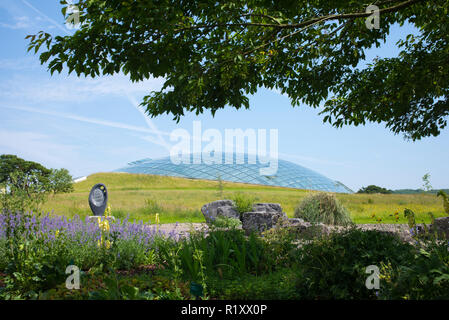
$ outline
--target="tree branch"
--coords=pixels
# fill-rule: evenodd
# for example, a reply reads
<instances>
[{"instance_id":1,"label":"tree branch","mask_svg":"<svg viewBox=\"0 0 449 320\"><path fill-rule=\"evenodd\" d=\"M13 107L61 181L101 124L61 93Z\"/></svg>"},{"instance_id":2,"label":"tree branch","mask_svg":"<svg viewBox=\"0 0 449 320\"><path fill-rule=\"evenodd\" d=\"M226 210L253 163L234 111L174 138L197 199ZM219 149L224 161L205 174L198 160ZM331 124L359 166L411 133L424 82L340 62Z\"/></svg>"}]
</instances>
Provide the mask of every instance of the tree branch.
<instances>
[{"instance_id":1,"label":"tree branch","mask_svg":"<svg viewBox=\"0 0 449 320\"><path fill-rule=\"evenodd\" d=\"M318 22L333 20L343 20L367 17L373 13L367 12L357 12L359 13L336 14L319 17L314 18L300 23L294 24L282 24L254 23L250 22L240 23L224 23L208 25L195 25L174 30L178 32L188 30L205 28L230 27L243 26L245 27L252 26L268 28L289 29L294 29L307 27L307 26L316 24ZM385 8L379 10L379 14L383 14L387 13L396 12L402 9L410 6L419 2L429 1L427 0L408 0L391 7ZM390 0L385 2L391 2Z\"/></svg>"}]
</instances>

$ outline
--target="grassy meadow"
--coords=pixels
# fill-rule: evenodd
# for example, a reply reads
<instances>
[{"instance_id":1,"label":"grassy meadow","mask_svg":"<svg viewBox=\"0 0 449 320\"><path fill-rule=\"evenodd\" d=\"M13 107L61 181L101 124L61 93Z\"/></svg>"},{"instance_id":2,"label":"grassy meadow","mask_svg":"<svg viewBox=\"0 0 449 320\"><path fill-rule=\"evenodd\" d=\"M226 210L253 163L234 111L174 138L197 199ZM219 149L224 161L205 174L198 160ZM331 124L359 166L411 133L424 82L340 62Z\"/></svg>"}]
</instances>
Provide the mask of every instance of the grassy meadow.
<instances>
[{"instance_id":1,"label":"grassy meadow","mask_svg":"<svg viewBox=\"0 0 449 320\"><path fill-rule=\"evenodd\" d=\"M156 213L159 213L161 223L188 222L205 222L200 210L203 204L219 199L232 198L237 192L253 198L258 202L271 202L280 203L289 217L293 217L294 209L298 203L311 191L277 187L244 184L240 183L223 182L221 192L217 181L200 180L140 174L116 173L99 173L91 175L84 181L74 184L75 192L68 194L60 194L50 197L49 201L43 206L42 211L70 217L77 215L84 217L91 214L88 202L88 195L93 185L97 183L103 183L108 187L109 198L108 202L112 210L112 215L118 218L125 218L129 215L130 220L134 220L146 222L154 222ZM393 194L337 194L336 196L349 211L353 220L357 223L407 223L402 211L406 208L415 211L417 223L430 223L428 212L432 212L435 217L445 216L441 198L428 194L409 195ZM394 217L396 210L401 218L397 221Z\"/></svg>"}]
</instances>

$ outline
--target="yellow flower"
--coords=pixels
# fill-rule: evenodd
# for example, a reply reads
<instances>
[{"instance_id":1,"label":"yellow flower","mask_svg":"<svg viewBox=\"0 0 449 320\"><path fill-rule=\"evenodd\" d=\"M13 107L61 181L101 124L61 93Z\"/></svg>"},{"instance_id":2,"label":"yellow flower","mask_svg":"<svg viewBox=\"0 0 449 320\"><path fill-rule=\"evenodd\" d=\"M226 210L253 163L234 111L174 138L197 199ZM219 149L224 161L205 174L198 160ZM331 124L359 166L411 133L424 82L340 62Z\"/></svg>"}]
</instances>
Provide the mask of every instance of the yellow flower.
<instances>
[{"instance_id":1,"label":"yellow flower","mask_svg":"<svg viewBox=\"0 0 449 320\"><path fill-rule=\"evenodd\" d=\"M109 204L106 210L105 215L106 217L110 217L111 215L111 208Z\"/></svg>"},{"instance_id":2,"label":"yellow flower","mask_svg":"<svg viewBox=\"0 0 449 320\"><path fill-rule=\"evenodd\" d=\"M98 220L98 224L100 229L104 232L109 232L110 230L110 226L109 221L106 217L104 220L99 219L101 218L99 216Z\"/></svg>"},{"instance_id":3,"label":"yellow flower","mask_svg":"<svg viewBox=\"0 0 449 320\"><path fill-rule=\"evenodd\" d=\"M60 232L59 230L56 230L55 235L55 237L58 237Z\"/></svg>"},{"instance_id":4,"label":"yellow flower","mask_svg":"<svg viewBox=\"0 0 449 320\"><path fill-rule=\"evenodd\" d=\"M102 236L99 241L98 239L97 245L98 247L102 247L104 245L106 249L109 249L111 247L112 243L110 240L106 240L105 242Z\"/></svg>"},{"instance_id":5,"label":"yellow flower","mask_svg":"<svg viewBox=\"0 0 449 320\"><path fill-rule=\"evenodd\" d=\"M157 233L159 230L159 225L160 221L159 217L159 213L156 213L155 219L157 226Z\"/></svg>"},{"instance_id":6,"label":"yellow flower","mask_svg":"<svg viewBox=\"0 0 449 320\"><path fill-rule=\"evenodd\" d=\"M110 231L110 227L109 220L107 219L105 219L103 223L103 231L108 232Z\"/></svg>"}]
</instances>

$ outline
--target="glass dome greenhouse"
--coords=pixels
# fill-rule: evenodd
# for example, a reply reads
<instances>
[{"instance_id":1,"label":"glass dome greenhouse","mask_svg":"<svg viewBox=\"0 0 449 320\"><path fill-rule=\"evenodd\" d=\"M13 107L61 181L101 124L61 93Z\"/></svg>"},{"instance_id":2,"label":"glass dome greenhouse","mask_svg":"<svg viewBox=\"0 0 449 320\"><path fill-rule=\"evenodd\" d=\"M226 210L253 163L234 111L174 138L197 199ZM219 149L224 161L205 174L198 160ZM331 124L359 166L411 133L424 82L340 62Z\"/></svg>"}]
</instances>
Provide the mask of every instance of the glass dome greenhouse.
<instances>
[{"instance_id":1,"label":"glass dome greenhouse","mask_svg":"<svg viewBox=\"0 0 449 320\"><path fill-rule=\"evenodd\" d=\"M258 158L254 163L249 163L247 154L243 154L244 162L242 165L236 161L236 156L231 156L234 163L225 163L225 153L222 153L222 162L219 164L206 164L200 160L201 164L195 164L193 159L199 155L190 154L190 163L183 163L177 164L173 163L169 157L158 159L143 159L129 163L126 167L114 171L119 172L168 176L196 179L216 180L221 179L225 181L253 184L284 187L301 189L343 193L350 193L354 192L340 182L332 180L314 171L291 162L279 159L277 160L278 166L277 172L273 175L261 175L261 168L267 168L267 162L261 163Z\"/></svg>"}]
</instances>

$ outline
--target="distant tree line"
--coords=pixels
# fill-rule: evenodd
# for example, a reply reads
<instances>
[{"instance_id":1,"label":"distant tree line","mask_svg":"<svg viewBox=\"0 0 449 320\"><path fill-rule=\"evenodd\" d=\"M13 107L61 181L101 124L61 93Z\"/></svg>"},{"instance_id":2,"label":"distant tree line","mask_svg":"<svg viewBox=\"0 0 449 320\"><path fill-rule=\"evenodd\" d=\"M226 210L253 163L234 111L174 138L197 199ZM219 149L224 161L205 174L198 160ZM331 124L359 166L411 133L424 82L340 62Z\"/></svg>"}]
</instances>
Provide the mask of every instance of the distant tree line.
<instances>
[{"instance_id":1,"label":"distant tree line","mask_svg":"<svg viewBox=\"0 0 449 320\"><path fill-rule=\"evenodd\" d=\"M418 194L423 193L436 194L441 191L446 192L444 193L449 193L449 189L433 189L429 190L419 189L405 189L391 190L378 186L374 185L370 185L366 187L362 187L357 193L373 194L377 193L384 194Z\"/></svg>"},{"instance_id":2,"label":"distant tree line","mask_svg":"<svg viewBox=\"0 0 449 320\"><path fill-rule=\"evenodd\" d=\"M434 189L427 191L426 191L422 189L400 189L398 190L394 190L393 193L398 194L416 194L423 193L436 194L442 191L446 193L449 193L449 189Z\"/></svg>"}]
</instances>

